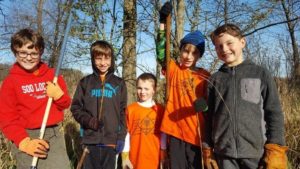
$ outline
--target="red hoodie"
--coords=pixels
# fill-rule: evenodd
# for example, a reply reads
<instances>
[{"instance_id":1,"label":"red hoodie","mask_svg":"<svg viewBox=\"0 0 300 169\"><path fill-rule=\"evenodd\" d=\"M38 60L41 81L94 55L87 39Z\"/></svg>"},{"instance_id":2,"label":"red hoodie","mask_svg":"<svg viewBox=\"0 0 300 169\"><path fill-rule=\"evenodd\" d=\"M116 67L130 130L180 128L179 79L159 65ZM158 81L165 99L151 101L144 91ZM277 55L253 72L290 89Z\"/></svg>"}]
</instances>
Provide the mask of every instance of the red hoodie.
<instances>
[{"instance_id":1,"label":"red hoodie","mask_svg":"<svg viewBox=\"0 0 300 169\"><path fill-rule=\"evenodd\" d=\"M4 80L0 92L0 128L5 136L12 141L18 146L23 139L28 136L26 129L36 129L41 127L42 122L48 100L48 96L46 94L46 81L52 81L54 77L54 70L49 68L47 65L41 62L39 66L38 73L33 74L26 71L16 63L12 67L8 76ZM55 125L63 120L63 110L69 107L71 100L69 96L65 82L60 75L57 82L65 94L59 99L53 102L50 111L47 126Z\"/></svg>"}]
</instances>

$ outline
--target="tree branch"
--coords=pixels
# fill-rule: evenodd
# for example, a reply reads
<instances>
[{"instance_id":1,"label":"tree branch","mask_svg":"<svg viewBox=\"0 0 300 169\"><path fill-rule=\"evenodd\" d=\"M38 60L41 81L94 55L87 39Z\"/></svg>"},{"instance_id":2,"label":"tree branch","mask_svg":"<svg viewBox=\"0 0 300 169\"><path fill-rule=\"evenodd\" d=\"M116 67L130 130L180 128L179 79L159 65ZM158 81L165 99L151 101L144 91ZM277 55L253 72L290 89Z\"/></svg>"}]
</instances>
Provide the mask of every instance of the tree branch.
<instances>
[{"instance_id":1,"label":"tree branch","mask_svg":"<svg viewBox=\"0 0 300 169\"><path fill-rule=\"evenodd\" d=\"M295 21L299 19L300 19L299 15L298 17L294 18L290 20L284 21L279 22L267 25L254 30L251 32L247 33L243 35L245 37L255 33L256 32L260 30L265 29L269 27L271 27L277 25L286 23Z\"/></svg>"}]
</instances>

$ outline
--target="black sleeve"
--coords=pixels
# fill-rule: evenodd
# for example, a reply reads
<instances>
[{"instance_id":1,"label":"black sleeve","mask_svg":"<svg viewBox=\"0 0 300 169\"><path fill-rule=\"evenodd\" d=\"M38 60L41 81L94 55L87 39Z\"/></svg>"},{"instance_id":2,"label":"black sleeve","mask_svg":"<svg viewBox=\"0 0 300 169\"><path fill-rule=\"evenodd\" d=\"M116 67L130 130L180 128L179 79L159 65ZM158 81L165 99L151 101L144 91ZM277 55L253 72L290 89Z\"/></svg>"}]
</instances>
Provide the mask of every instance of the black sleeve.
<instances>
[{"instance_id":1,"label":"black sleeve","mask_svg":"<svg viewBox=\"0 0 300 169\"><path fill-rule=\"evenodd\" d=\"M213 149L212 132L212 123L213 111L215 104L214 106L215 100L214 89L210 83L208 83L207 88L207 99L208 111L204 113L205 125L205 133L203 146L206 147L212 147ZM210 79L209 81L211 81Z\"/></svg>"},{"instance_id":2,"label":"black sleeve","mask_svg":"<svg viewBox=\"0 0 300 169\"><path fill-rule=\"evenodd\" d=\"M122 80L121 89L121 97L120 108L120 112L119 127L120 131L119 129L118 138L116 139L121 140L125 140L125 137L127 133L126 119L126 115L125 110L127 106L127 88L124 80Z\"/></svg>"},{"instance_id":3,"label":"black sleeve","mask_svg":"<svg viewBox=\"0 0 300 169\"><path fill-rule=\"evenodd\" d=\"M85 93L84 84L84 80L81 80L78 85L75 92L72 102L71 107L71 111L74 118L77 122L85 128L89 128L89 126L88 124L92 116L87 113L84 109L84 100L83 100Z\"/></svg>"}]
</instances>

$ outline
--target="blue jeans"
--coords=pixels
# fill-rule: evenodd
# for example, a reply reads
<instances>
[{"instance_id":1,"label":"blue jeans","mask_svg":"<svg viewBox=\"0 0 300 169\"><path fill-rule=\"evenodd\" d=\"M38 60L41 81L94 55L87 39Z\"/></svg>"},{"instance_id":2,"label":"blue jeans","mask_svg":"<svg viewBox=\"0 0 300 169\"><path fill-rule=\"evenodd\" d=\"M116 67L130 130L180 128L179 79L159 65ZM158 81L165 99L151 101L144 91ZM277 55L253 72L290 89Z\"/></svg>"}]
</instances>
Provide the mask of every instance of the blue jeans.
<instances>
[{"instance_id":1,"label":"blue jeans","mask_svg":"<svg viewBox=\"0 0 300 169\"><path fill-rule=\"evenodd\" d=\"M88 147L89 152L86 157L83 165L83 169L115 169L116 161L116 153L115 148L107 146L100 147L95 145L84 145Z\"/></svg>"}]
</instances>

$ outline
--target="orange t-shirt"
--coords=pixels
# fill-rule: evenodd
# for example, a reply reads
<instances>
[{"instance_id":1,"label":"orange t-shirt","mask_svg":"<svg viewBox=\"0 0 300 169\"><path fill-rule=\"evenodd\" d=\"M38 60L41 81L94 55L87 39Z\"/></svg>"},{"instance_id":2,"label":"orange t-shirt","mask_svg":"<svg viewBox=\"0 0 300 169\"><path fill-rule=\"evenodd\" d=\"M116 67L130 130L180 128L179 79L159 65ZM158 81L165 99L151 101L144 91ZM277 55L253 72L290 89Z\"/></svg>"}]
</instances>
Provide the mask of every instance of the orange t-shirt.
<instances>
[{"instance_id":1,"label":"orange t-shirt","mask_svg":"<svg viewBox=\"0 0 300 169\"><path fill-rule=\"evenodd\" d=\"M129 157L134 169L158 169L159 165L160 141L160 130L161 120L163 115L164 109L160 104L157 104L151 108L144 107L135 102L128 106L126 111L127 123L128 131L130 135L130 146Z\"/></svg>"},{"instance_id":2,"label":"orange t-shirt","mask_svg":"<svg viewBox=\"0 0 300 169\"><path fill-rule=\"evenodd\" d=\"M193 71L189 69L184 69L182 68L172 60L170 62L170 71L168 76L168 80L169 94L165 111L161 127L161 131L192 144L199 145L199 136L197 133L197 121L196 114L195 110L193 106L194 101L198 98L204 97L206 100L206 94L207 80L210 75L206 70L202 69L198 69L197 71ZM199 117L201 130L201 134L202 140L204 137L204 121L203 114L199 112Z\"/></svg>"}]
</instances>

